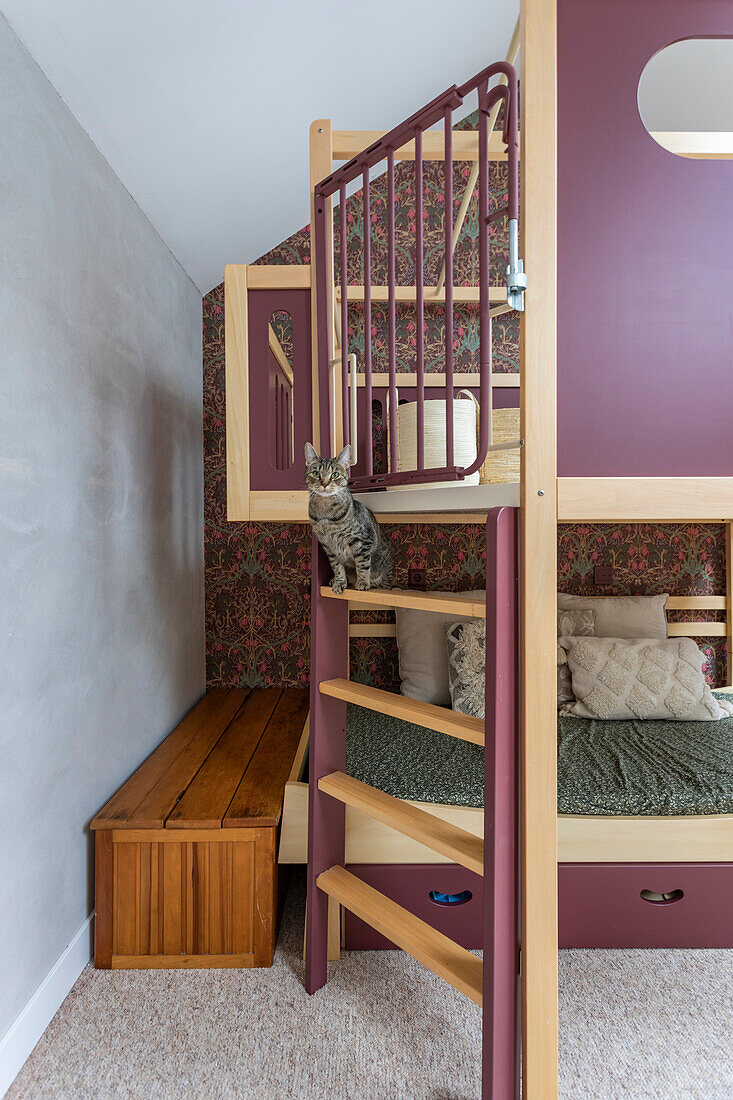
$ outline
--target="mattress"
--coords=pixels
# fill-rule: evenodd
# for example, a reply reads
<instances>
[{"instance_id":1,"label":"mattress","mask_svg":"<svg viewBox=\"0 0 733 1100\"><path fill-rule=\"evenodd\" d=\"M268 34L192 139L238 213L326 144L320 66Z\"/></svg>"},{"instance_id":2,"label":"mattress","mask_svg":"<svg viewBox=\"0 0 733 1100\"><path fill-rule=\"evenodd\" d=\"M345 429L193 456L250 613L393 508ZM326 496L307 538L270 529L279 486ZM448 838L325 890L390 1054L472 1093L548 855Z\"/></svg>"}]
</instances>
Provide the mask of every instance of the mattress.
<instances>
[{"instance_id":1,"label":"mattress","mask_svg":"<svg viewBox=\"0 0 733 1100\"><path fill-rule=\"evenodd\" d=\"M597 721L560 715L558 722L558 813L563 814L629 816L675 816L733 814L733 718L704 722L644 721Z\"/></svg>"},{"instance_id":2,"label":"mattress","mask_svg":"<svg viewBox=\"0 0 733 1100\"><path fill-rule=\"evenodd\" d=\"M408 800L479 808L483 804L484 748L410 723L349 704L347 708L347 773L395 797Z\"/></svg>"},{"instance_id":3,"label":"mattress","mask_svg":"<svg viewBox=\"0 0 733 1100\"><path fill-rule=\"evenodd\" d=\"M558 814L604 816L671 816L733 814L733 718L710 722L631 721L596 721L568 716L558 716ZM347 722L347 773L395 797L414 801L473 807L482 806L484 754L481 747L349 704Z\"/></svg>"}]
</instances>

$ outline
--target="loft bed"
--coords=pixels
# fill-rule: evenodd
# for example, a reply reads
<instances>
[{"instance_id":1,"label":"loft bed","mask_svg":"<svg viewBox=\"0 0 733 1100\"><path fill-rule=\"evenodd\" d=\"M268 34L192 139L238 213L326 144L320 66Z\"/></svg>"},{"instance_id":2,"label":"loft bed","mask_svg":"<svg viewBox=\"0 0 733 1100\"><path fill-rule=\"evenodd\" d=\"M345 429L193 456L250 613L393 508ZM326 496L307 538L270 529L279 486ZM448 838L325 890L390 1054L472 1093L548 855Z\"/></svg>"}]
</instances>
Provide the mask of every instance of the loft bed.
<instances>
[{"instance_id":1,"label":"loft bed","mask_svg":"<svg viewBox=\"0 0 733 1100\"><path fill-rule=\"evenodd\" d=\"M659 34L686 37L697 30L684 3L677 3L661 31L655 4L639 0L632 13L606 0L586 0L558 23L554 4L522 0L522 251L528 274L527 308L521 319L521 476L513 485L462 486L440 491L419 480L408 490L391 494L385 484L353 484L376 514L397 522L483 520L487 521L487 624L505 649L492 648L487 683L487 795L485 810L368 797L333 774L345 770L346 702L366 703L348 679L349 598L330 599L327 570L314 545L311 729L309 788L293 773L287 795L280 856L303 859L306 812L310 847L307 984L311 993L325 981L327 924L339 901L379 920L381 904L399 935L415 927L337 872L345 860L389 862L388 846L400 868L424 859L476 867L476 847L466 839L484 833L484 923L484 1097L514 1096L513 1004L516 955L516 911L508 900L520 875L523 1095L531 1100L553 1096L557 1065L557 867L573 902L592 893L610 910L619 873L640 892L650 884L634 877L662 864L704 882L703 898L718 889L730 858L731 815L667 817L556 815L556 542L558 522L723 522L729 546L726 622L711 624L733 650L731 627L733 500L729 439L720 411L730 408L725 325L707 332L704 347L680 327L686 316L727 317L728 278L691 280L678 256L704 254L713 268L720 252L704 197L729 193L731 179L707 161L685 161L685 172L640 129L635 95L639 63L664 45ZM228 518L305 521L307 501L297 472L255 472L261 427L250 427L252 320L266 316L258 297L275 289L310 314L309 356L294 365L295 454L306 437L332 453L348 438L351 390L391 389L394 409L396 362L387 378L346 370L337 325L350 301L415 299L416 310L446 299L435 287L398 287L394 279L335 290L332 199L353 168L371 170L374 146L390 149L394 161L416 158L415 136L334 130L321 119L311 127L311 265L300 267L230 267L226 284ZM502 847L479 824L513 821L513 807L495 781L499 761L508 775L518 749L521 802L521 870L511 828ZM636 202L622 205L627 224L610 265L598 232L598 203L614 211L631 178L636 179ZM454 952L441 973L478 1001L481 974ZM675 884L667 883L645 909L659 922L675 911ZM450 159L478 159L478 135L454 132ZM422 131L422 158L446 159L447 132ZM638 255L654 256L655 293L638 294ZM452 720L402 703L402 716L441 731ZM682 342L689 362L705 364L671 384L660 368L679 361ZM556 224L556 108L564 119L558 228ZM502 155L499 133L490 132L481 162ZM483 279L485 313L506 302ZM398 697L379 692L369 702L386 713ZM453 288L453 302L481 293L481 288ZM511 511L517 513L522 551L518 562ZM522 734L518 737L514 694L505 685L517 685ZM556 347L561 353L561 401L557 404ZM607 19L613 33L600 37L592 20ZM450 372L429 380L450 391ZM638 342L638 363L628 353L631 332ZM445 287L452 286L447 235ZM308 378L307 393L298 398L298 377ZM492 384L484 357L480 385ZM369 453L366 434L357 445L362 458ZM582 51L572 38L585 33ZM710 16L720 32L720 11ZM651 306L658 324L647 325Z\"/></svg>"}]
</instances>

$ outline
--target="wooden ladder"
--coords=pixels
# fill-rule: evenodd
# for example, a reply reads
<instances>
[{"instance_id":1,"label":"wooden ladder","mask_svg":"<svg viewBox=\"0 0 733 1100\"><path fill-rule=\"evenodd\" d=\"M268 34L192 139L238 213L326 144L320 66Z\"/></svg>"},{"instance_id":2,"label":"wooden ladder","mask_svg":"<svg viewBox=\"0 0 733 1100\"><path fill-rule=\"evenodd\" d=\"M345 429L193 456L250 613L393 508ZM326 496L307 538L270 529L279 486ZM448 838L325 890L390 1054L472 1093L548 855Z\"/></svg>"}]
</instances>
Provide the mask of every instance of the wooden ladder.
<instances>
[{"instance_id":1,"label":"wooden ladder","mask_svg":"<svg viewBox=\"0 0 733 1100\"><path fill-rule=\"evenodd\" d=\"M327 982L328 900L335 900L483 1008L483 1100L513 1100L518 1095L517 992L519 973L517 843L517 528L515 508L497 508L488 515L486 603L460 600L453 594L382 590L333 592L327 584L331 570L315 539L313 546L308 906L307 911L306 988L312 994ZM366 606L401 607L487 618L485 721L348 680L348 603ZM346 774L346 709L348 702L485 747L484 840ZM484 927L484 962L345 868L345 806L359 810L483 877Z\"/></svg>"}]
</instances>

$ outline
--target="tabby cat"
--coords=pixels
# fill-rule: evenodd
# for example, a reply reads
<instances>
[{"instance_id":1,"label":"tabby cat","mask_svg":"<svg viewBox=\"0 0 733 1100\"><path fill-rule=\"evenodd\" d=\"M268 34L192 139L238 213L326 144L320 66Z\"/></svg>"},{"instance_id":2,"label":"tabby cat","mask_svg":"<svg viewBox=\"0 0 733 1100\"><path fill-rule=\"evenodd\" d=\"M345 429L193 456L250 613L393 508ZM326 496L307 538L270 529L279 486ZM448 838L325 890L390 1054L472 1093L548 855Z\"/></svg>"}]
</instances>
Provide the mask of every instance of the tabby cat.
<instances>
[{"instance_id":1,"label":"tabby cat","mask_svg":"<svg viewBox=\"0 0 733 1100\"><path fill-rule=\"evenodd\" d=\"M394 569L393 554L373 514L360 502L355 500L347 487L350 450L349 445L335 458L321 458L310 443L305 443L306 482L309 493L309 515L312 527L327 556L333 570L332 588L335 593L341 593L349 583L358 590L391 587Z\"/></svg>"}]
</instances>

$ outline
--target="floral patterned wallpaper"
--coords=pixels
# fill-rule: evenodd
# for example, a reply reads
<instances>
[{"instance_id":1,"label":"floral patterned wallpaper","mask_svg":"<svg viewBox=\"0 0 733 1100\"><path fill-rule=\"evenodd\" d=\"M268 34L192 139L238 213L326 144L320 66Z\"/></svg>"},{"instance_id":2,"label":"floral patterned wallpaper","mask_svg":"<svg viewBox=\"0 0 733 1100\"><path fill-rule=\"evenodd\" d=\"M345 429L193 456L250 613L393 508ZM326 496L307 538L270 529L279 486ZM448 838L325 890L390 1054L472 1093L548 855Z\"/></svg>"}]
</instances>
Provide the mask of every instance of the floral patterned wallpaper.
<instances>
[{"instance_id":1,"label":"floral patterned wallpaper","mask_svg":"<svg viewBox=\"0 0 733 1100\"><path fill-rule=\"evenodd\" d=\"M311 539L307 524L227 523L224 418L224 284L208 293L203 300L205 531L207 685L306 685L309 678L310 557ZM558 538L558 588L567 592L604 594L669 591L675 594L721 594L725 592L725 550L723 525L593 525L561 525ZM386 526L397 560L396 583L405 584L410 563L426 568L428 587L458 590L482 586L484 573L484 529L479 525L436 525ZM441 162L426 163L424 217L426 282L436 281L442 261L442 240L445 211ZM352 639L350 672L355 680L397 689L397 657L394 639ZM397 212L396 229L398 280L413 283L412 253L415 230L413 166L406 163L396 167ZM455 370L478 370L477 310L462 304L454 312ZM474 198L456 250L455 284L476 284L477 209ZM360 192L347 201L347 263L349 283L362 283L361 252L363 217ZM509 372L518 370L518 325L511 316L493 322L494 369ZM386 181L377 178L371 185L373 281L385 282L386 242L378 220L386 201ZM441 370L445 332L443 306L428 306L425 321L426 370ZM257 261L266 264L309 263L309 234L306 226ZM399 310L397 327L399 370L410 371L415 342L415 325L409 309ZM372 319L373 370L386 370L386 309L374 307ZM724 639L698 640L707 657L707 675L712 682L723 683L725 665ZM363 308L353 303L349 311L349 347L361 360L364 346ZM604 590L592 585L595 564L614 565L616 584ZM494 163L490 183L493 203L502 200L504 167ZM454 171L454 205L458 207L469 166L457 162ZM506 264L500 227L492 244L497 272ZM391 621L388 612L359 615L362 621Z\"/></svg>"}]
</instances>

